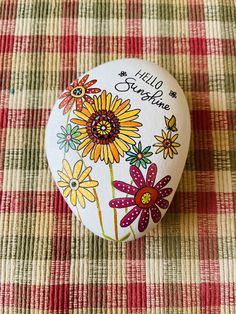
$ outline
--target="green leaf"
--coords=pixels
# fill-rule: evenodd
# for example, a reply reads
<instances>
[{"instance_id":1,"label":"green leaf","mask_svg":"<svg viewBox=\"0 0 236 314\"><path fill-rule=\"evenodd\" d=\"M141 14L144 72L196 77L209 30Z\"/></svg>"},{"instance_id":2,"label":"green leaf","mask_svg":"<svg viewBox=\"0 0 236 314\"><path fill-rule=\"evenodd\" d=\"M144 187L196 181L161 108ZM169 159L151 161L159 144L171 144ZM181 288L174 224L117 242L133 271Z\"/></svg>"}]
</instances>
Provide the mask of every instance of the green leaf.
<instances>
[{"instance_id":1,"label":"green leaf","mask_svg":"<svg viewBox=\"0 0 236 314\"><path fill-rule=\"evenodd\" d=\"M129 156L134 157L132 156L136 156L136 154L132 152L128 151L126 154Z\"/></svg>"},{"instance_id":2,"label":"green leaf","mask_svg":"<svg viewBox=\"0 0 236 314\"><path fill-rule=\"evenodd\" d=\"M59 139L57 142L57 144L61 144L61 143L65 142L65 139Z\"/></svg>"},{"instance_id":3,"label":"green leaf","mask_svg":"<svg viewBox=\"0 0 236 314\"><path fill-rule=\"evenodd\" d=\"M147 153L151 148L151 146L147 146L143 151L143 153Z\"/></svg>"},{"instance_id":4,"label":"green leaf","mask_svg":"<svg viewBox=\"0 0 236 314\"><path fill-rule=\"evenodd\" d=\"M112 238L104 234L103 233L104 238L112 241L114 241L116 240Z\"/></svg>"},{"instance_id":5,"label":"green leaf","mask_svg":"<svg viewBox=\"0 0 236 314\"><path fill-rule=\"evenodd\" d=\"M145 158L143 158L144 162L148 163L148 164L152 162L147 158L143 157Z\"/></svg>"},{"instance_id":6,"label":"green leaf","mask_svg":"<svg viewBox=\"0 0 236 314\"><path fill-rule=\"evenodd\" d=\"M66 129L67 133L67 134L71 134L71 126L72 125L68 124Z\"/></svg>"},{"instance_id":7,"label":"green leaf","mask_svg":"<svg viewBox=\"0 0 236 314\"><path fill-rule=\"evenodd\" d=\"M66 142L65 148L65 152L68 152L69 151L69 147L70 147L68 142Z\"/></svg>"},{"instance_id":8,"label":"green leaf","mask_svg":"<svg viewBox=\"0 0 236 314\"><path fill-rule=\"evenodd\" d=\"M71 135L75 135L76 132L77 134L78 128L76 125L71 131ZM80 134L82 133L78 132L80 136Z\"/></svg>"},{"instance_id":9,"label":"green leaf","mask_svg":"<svg viewBox=\"0 0 236 314\"><path fill-rule=\"evenodd\" d=\"M69 145L74 151L76 149L76 145L72 142L74 141L70 141L69 144Z\"/></svg>"},{"instance_id":10,"label":"green leaf","mask_svg":"<svg viewBox=\"0 0 236 314\"><path fill-rule=\"evenodd\" d=\"M127 240L130 236L131 232L129 232L129 233L122 237L119 241L122 241L120 242Z\"/></svg>"},{"instance_id":11,"label":"green leaf","mask_svg":"<svg viewBox=\"0 0 236 314\"><path fill-rule=\"evenodd\" d=\"M61 144L59 147L59 149L64 149L62 148L66 145L66 141L65 141L62 143Z\"/></svg>"},{"instance_id":12,"label":"green leaf","mask_svg":"<svg viewBox=\"0 0 236 314\"><path fill-rule=\"evenodd\" d=\"M63 132L63 133L67 134L67 131L62 125L61 128Z\"/></svg>"},{"instance_id":13,"label":"green leaf","mask_svg":"<svg viewBox=\"0 0 236 314\"><path fill-rule=\"evenodd\" d=\"M61 133L57 133L57 137L63 139L65 139L65 134Z\"/></svg>"},{"instance_id":14,"label":"green leaf","mask_svg":"<svg viewBox=\"0 0 236 314\"><path fill-rule=\"evenodd\" d=\"M141 164L145 170L147 167L147 166L144 160L141 160Z\"/></svg>"},{"instance_id":15,"label":"green leaf","mask_svg":"<svg viewBox=\"0 0 236 314\"><path fill-rule=\"evenodd\" d=\"M148 157L154 154L152 152L148 152L143 155L146 157Z\"/></svg>"},{"instance_id":16,"label":"green leaf","mask_svg":"<svg viewBox=\"0 0 236 314\"><path fill-rule=\"evenodd\" d=\"M134 151L137 153L139 152L138 148L134 145L132 146Z\"/></svg>"},{"instance_id":17,"label":"green leaf","mask_svg":"<svg viewBox=\"0 0 236 314\"><path fill-rule=\"evenodd\" d=\"M127 158L126 161L131 161L133 158L131 156Z\"/></svg>"},{"instance_id":18,"label":"green leaf","mask_svg":"<svg viewBox=\"0 0 236 314\"><path fill-rule=\"evenodd\" d=\"M139 141L138 145L138 149L140 153L142 150L142 146L141 141Z\"/></svg>"}]
</instances>

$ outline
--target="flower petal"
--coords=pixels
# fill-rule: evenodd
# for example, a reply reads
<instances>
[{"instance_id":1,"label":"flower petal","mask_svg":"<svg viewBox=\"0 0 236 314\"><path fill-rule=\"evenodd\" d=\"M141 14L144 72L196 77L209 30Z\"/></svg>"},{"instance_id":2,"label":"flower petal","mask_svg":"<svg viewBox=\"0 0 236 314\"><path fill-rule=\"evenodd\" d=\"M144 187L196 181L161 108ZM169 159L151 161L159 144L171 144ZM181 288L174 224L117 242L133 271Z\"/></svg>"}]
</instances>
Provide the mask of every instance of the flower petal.
<instances>
[{"instance_id":1,"label":"flower petal","mask_svg":"<svg viewBox=\"0 0 236 314\"><path fill-rule=\"evenodd\" d=\"M162 130L162 135L163 139L162 140L167 138L167 135L163 129Z\"/></svg>"},{"instance_id":2,"label":"flower petal","mask_svg":"<svg viewBox=\"0 0 236 314\"><path fill-rule=\"evenodd\" d=\"M135 194L138 190L137 188L131 185L121 181L115 181L114 180L113 185L116 189L120 191L131 195L135 195Z\"/></svg>"},{"instance_id":3,"label":"flower petal","mask_svg":"<svg viewBox=\"0 0 236 314\"><path fill-rule=\"evenodd\" d=\"M149 167L147 172L146 179L146 185L149 186L153 186L153 185L155 181L157 172L157 168L156 164L152 163Z\"/></svg>"},{"instance_id":4,"label":"flower petal","mask_svg":"<svg viewBox=\"0 0 236 314\"><path fill-rule=\"evenodd\" d=\"M160 147L156 150L156 154L157 154L163 151L164 149L163 145L162 147Z\"/></svg>"},{"instance_id":5,"label":"flower petal","mask_svg":"<svg viewBox=\"0 0 236 314\"><path fill-rule=\"evenodd\" d=\"M79 190L79 188L76 192L77 197L80 204L82 208L85 208L85 203L84 198Z\"/></svg>"},{"instance_id":6,"label":"flower petal","mask_svg":"<svg viewBox=\"0 0 236 314\"><path fill-rule=\"evenodd\" d=\"M73 100L72 96L67 96L59 105L59 107L60 109L64 107L72 98Z\"/></svg>"},{"instance_id":7,"label":"flower petal","mask_svg":"<svg viewBox=\"0 0 236 314\"><path fill-rule=\"evenodd\" d=\"M82 160L80 160L74 165L73 174L73 178L77 179L79 177L82 167L83 163Z\"/></svg>"},{"instance_id":8,"label":"flower petal","mask_svg":"<svg viewBox=\"0 0 236 314\"><path fill-rule=\"evenodd\" d=\"M168 153L170 158L173 159L173 152L171 147L168 148Z\"/></svg>"},{"instance_id":9,"label":"flower petal","mask_svg":"<svg viewBox=\"0 0 236 314\"><path fill-rule=\"evenodd\" d=\"M65 158L63 161L63 166L67 175L70 179L73 177L72 173L71 168L67 160Z\"/></svg>"},{"instance_id":10,"label":"flower petal","mask_svg":"<svg viewBox=\"0 0 236 314\"><path fill-rule=\"evenodd\" d=\"M119 146L121 151L123 151L127 152L129 150L129 146L122 140L118 138L116 138L115 143L117 144L116 147Z\"/></svg>"},{"instance_id":11,"label":"flower petal","mask_svg":"<svg viewBox=\"0 0 236 314\"><path fill-rule=\"evenodd\" d=\"M76 109L77 111L81 111L83 107L82 108L83 101L82 103L82 98L77 98L76 101Z\"/></svg>"},{"instance_id":12,"label":"flower petal","mask_svg":"<svg viewBox=\"0 0 236 314\"><path fill-rule=\"evenodd\" d=\"M69 183L70 179L65 173L64 175L64 172L58 170L57 172L60 177L66 182Z\"/></svg>"},{"instance_id":13,"label":"flower petal","mask_svg":"<svg viewBox=\"0 0 236 314\"><path fill-rule=\"evenodd\" d=\"M161 217L161 213L157 206L153 205L155 206L153 206L150 208L151 214L152 219L154 223L158 223L160 221Z\"/></svg>"},{"instance_id":14,"label":"flower petal","mask_svg":"<svg viewBox=\"0 0 236 314\"><path fill-rule=\"evenodd\" d=\"M175 142L173 142L172 145L172 147L179 147L181 145L179 143Z\"/></svg>"},{"instance_id":15,"label":"flower petal","mask_svg":"<svg viewBox=\"0 0 236 314\"><path fill-rule=\"evenodd\" d=\"M70 199L70 200L73 206L74 205L75 207L76 203L76 191L75 190L71 190Z\"/></svg>"},{"instance_id":16,"label":"flower petal","mask_svg":"<svg viewBox=\"0 0 236 314\"><path fill-rule=\"evenodd\" d=\"M74 141L72 140L68 142L70 147L71 147L71 149L75 150L76 149L76 145L72 142Z\"/></svg>"},{"instance_id":17,"label":"flower petal","mask_svg":"<svg viewBox=\"0 0 236 314\"><path fill-rule=\"evenodd\" d=\"M121 121L120 124L121 127L139 127L143 125L139 122L135 121Z\"/></svg>"},{"instance_id":18,"label":"flower petal","mask_svg":"<svg viewBox=\"0 0 236 314\"><path fill-rule=\"evenodd\" d=\"M90 113L91 115L95 112L94 109L94 105L89 104L91 103L85 102L84 105Z\"/></svg>"},{"instance_id":19,"label":"flower petal","mask_svg":"<svg viewBox=\"0 0 236 314\"><path fill-rule=\"evenodd\" d=\"M122 227L126 227L130 225L138 216L140 214L141 208L140 208L137 206L136 206L130 210L122 219L120 222L120 226Z\"/></svg>"},{"instance_id":20,"label":"flower petal","mask_svg":"<svg viewBox=\"0 0 236 314\"><path fill-rule=\"evenodd\" d=\"M89 121L87 120L89 119L87 115L82 112L84 111L79 111L75 110L74 112L76 115L77 116L83 120L85 121Z\"/></svg>"},{"instance_id":21,"label":"flower petal","mask_svg":"<svg viewBox=\"0 0 236 314\"><path fill-rule=\"evenodd\" d=\"M148 153L148 154L152 154L151 152L148 151L151 149L151 146L147 146L143 151L144 154L147 154ZM148 152L149 152L149 153Z\"/></svg>"},{"instance_id":22,"label":"flower petal","mask_svg":"<svg viewBox=\"0 0 236 314\"><path fill-rule=\"evenodd\" d=\"M79 178L79 183L83 182L85 178L89 175L92 169L92 167L88 166L90 167L88 167L84 170Z\"/></svg>"},{"instance_id":23,"label":"flower petal","mask_svg":"<svg viewBox=\"0 0 236 314\"><path fill-rule=\"evenodd\" d=\"M169 205L169 202L165 199L161 199L156 202L156 203L159 207L163 209L167 209Z\"/></svg>"},{"instance_id":24,"label":"flower petal","mask_svg":"<svg viewBox=\"0 0 236 314\"><path fill-rule=\"evenodd\" d=\"M120 159L119 153L115 145L113 144L115 143L110 143L109 146L111 151L114 158L117 163L121 160Z\"/></svg>"},{"instance_id":25,"label":"flower petal","mask_svg":"<svg viewBox=\"0 0 236 314\"><path fill-rule=\"evenodd\" d=\"M176 134L171 138L171 142L176 142L174 141L178 138L178 134Z\"/></svg>"},{"instance_id":26,"label":"flower petal","mask_svg":"<svg viewBox=\"0 0 236 314\"><path fill-rule=\"evenodd\" d=\"M140 170L135 166L131 166L130 169L130 174L132 178L137 186L137 187L141 187L146 186L144 178Z\"/></svg>"},{"instance_id":27,"label":"flower petal","mask_svg":"<svg viewBox=\"0 0 236 314\"><path fill-rule=\"evenodd\" d=\"M141 215L139 221L138 225L138 229L141 233L142 232L147 228L149 220L149 209L142 209Z\"/></svg>"},{"instance_id":28,"label":"flower petal","mask_svg":"<svg viewBox=\"0 0 236 314\"><path fill-rule=\"evenodd\" d=\"M90 89L86 89L86 93L93 94L99 93L101 90L98 88L92 88Z\"/></svg>"},{"instance_id":29,"label":"flower petal","mask_svg":"<svg viewBox=\"0 0 236 314\"><path fill-rule=\"evenodd\" d=\"M164 159L166 159L168 155L168 151L169 152L168 148L165 148L164 150L164 154L163 155Z\"/></svg>"},{"instance_id":30,"label":"flower petal","mask_svg":"<svg viewBox=\"0 0 236 314\"><path fill-rule=\"evenodd\" d=\"M135 205L135 203L134 198L130 198L124 197L122 198L118 198L114 199L109 202L109 206L113 208L124 208Z\"/></svg>"},{"instance_id":31,"label":"flower petal","mask_svg":"<svg viewBox=\"0 0 236 314\"><path fill-rule=\"evenodd\" d=\"M71 93L71 92L67 90L68 91L63 92L59 97L59 99L61 99L70 95Z\"/></svg>"},{"instance_id":32,"label":"flower petal","mask_svg":"<svg viewBox=\"0 0 236 314\"><path fill-rule=\"evenodd\" d=\"M119 116L119 119L122 120L129 118L131 119L129 120L134 120L130 117L136 116L140 111L140 109L136 109L132 110L125 112Z\"/></svg>"},{"instance_id":33,"label":"flower petal","mask_svg":"<svg viewBox=\"0 0 236 314\"><path fill-rule=\"evenodd\" d=\"M79 125L86 126L87 124L87 122L86 121L74 118L70 120L71 122Z\"/></svg>"},{"instance_id":34,"label":"flower petal","mask_svg":"<svg viewBox=\"0 0 236 314\"><path fill-rule=\"evenodd\" d=\"M79 191L81 192L83 196L91 202L94 202L95 201L95 197L94 196L90 191L85 188L79 187Z\"/></svg>"},{"instance_id":35,"label":"flower petal","mask_svg":"<svg viewBox=\"0 0 236 314\"><path fill-rule=\"evenodd\" d=\"M97 81L95 78L94 80L92 80L88 82L85 84L84 83L84 88L86 88L86 89L95 84Z\"/></svg>"},{"instance_id":36,"label":"flower petal","mask_svg":"<svg viewBox=\"0 0 236 314\"><path fill-rule=\"evenodd\" d=\"M80 187L87 188L92 188L98 186L98 181L92 180L90 181L84 181L80 183Z\"/></svg>"},{"instance_id":37,"label":"flower petal","mask_svg":"<svg viewBox=\"0 0 236 314\"><path fill-rule=\"evenodd\" d=\"M78 86L83 86L89 77L89 75L87 74L85 75L84 75L82 79L78 82Z\"/></svg>"},{"instance_id":38,"label":"flower petal","mask_svg":"<svg viewBox=\"0 0 236 314\"><path fill-rule=\"evenodd\" d=\"M157 138L155 139L162 143L164 139L163 137L159 136L158 137L157 135L153 137Z\"/></svg>"},{"instance_id":39,"label":"flower petal","mask_svg":"<svg viewBox=\"0 0 236 314\"><path fill-rule=\"evenodd\" d=\"M125 112L128 111L131 106L130 104L130 100L129 99L125 101L114 111L116 112L114 112L116 116L119 116Z\"/></svg>"},{"instance_id":40,"label":"flower petal","mask_svg":"<svg viewBox=\"0 0 236 314\"><path fill-rule=\"evenodd\" d=\"M171 194L172 192L172 188L165 188L161 190L159 190L159 194L158 199L164 198L165 197Z\"/></svg>"},{"instance_id":41,"label":"flower petal","mask_svg":"<svg viewBox=\"0 0 236 314\"><path fill-rule=\"evenodd\" d=\"M135 141L130 137L124 134L120 133L119 132L118 138L123 140L125 142L129 144L133 144L131 145L135 144Z\"/></svg>"},{"instance_id":42,"label":"flower petal","mask_svg":"<svg viewBox=\"0 0 236 314\"><path fill-rule=\"evenodd\" d=\"M91 104L92 102L93 104L93 99L88 95L85 94L83 97L87 102Z\"/></svg>"},{"instance_id":43,"label":"flower petal","mask_svg":"<svg viewBox=\"0 0 236 314\"><path fill-rule=\"evenodd\" d=\"M160 189L164 187L168 184L171 179L171 177L172 176L168 175L166 176L159 181L155 186L155 189L159 190Z\"/></svg>"},{"instance_id":44,"label":"flower petal","mask_svg":"<svg viewBox=\"0 0 236 314\"><path fill-rule=\"evenodd\" d=\"M69 183L64 181L58 181L58 185L61 187L68 187L69 185Z\"/></svg>"},{"instance_id":45,"label":"flower petal","mask_svg":"<svg viewBox=\"0 0 236 314\"><path fill-rule=\"evenodd\" d=\"M73 104L75 101L75 100L73 97L66 105L63 111L63 114L65 114L71 109Z\"/></svg>"},{"instance_id":46,"label":"flower petal","mask_svg":"<svg viewBox=\"0 0 236 314\"><path fill-rule=\"evenodd\" d=\"M91 141L85 148L82 154L82 157L88 156L86 155L91 151L95 144L95 143Z\"/></svg>"},{"instance_id":47,"label":"flower petal","mask_svg":"<svg viewBox=\"0 0 236 314\"><path fill-rule=\"evenodd\" d=\"M70 194L71 190L70 186L69 188L68 186L67 188L63 190L63 196L66 197Z\"/></svg>"}]
</instances>

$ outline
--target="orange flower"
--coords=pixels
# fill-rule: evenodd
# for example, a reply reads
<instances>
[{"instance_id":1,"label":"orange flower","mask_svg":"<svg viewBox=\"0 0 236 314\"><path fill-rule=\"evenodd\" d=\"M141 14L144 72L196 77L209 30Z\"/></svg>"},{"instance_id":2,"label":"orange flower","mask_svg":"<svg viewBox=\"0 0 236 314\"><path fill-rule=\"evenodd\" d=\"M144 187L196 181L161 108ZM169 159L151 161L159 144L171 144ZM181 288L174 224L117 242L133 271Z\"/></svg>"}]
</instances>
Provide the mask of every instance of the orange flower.
<instances>
[{"instance_id":1,"label":"orange flower","mask_svg":"<svg viewBox=\"0 0 236 314\"><path fill-rule=\"evenodd\" d=\"M60 103L59 107L60 109L64 107L63 114L66 114L71 108L74 103L76 103L76 109L77 111L81 111L83 106L83 99L89 103L93 103L93 99L87 94L95 94L100 92L100 88L89 88L97 82L97 80L95 79L88 82L87 81L89 77L87 73L80 81L76 80L71 84L68 86L65 92L63 92L59 98L64 98L64 100Z\"/></svg>"},{"instance_id":2,"label":"orange flower","mask_svg":"<svg viewBox=\"0 0 236 314\"><path fill-rule=\"evenodd\" d=\"M74 113L77 116L70 121L80 126L79 132L82 134L75 138L81 142L78 147L78 151L83 149L82 157L87 156L90 152L90 159L97 163L98 159L103 160L106 164L120 161L120 156L124 157L124 152L126 152L130 149L130 145L135 145L135 140L132 138L138 138L141 136L137 133L142 124L136 121L138 117L139 109L130 110L131 105L129 99L122 102L123 101L116 96L113 100L111 93L107 94L104 90L100 96L94 96L94 103L85 102L82 111L75 110Z\"/></svg>"}]
</instances>

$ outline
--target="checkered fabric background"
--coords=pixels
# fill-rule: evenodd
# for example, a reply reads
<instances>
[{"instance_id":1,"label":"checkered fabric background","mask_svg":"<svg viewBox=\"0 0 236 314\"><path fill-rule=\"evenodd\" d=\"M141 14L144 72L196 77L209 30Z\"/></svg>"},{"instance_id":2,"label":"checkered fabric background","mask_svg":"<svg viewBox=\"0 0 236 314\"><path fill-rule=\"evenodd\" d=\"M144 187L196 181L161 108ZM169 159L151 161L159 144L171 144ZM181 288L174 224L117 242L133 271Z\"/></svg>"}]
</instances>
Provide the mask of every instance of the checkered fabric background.
<instances>
[{"instance_id":1,"label":"checkered fabric background","mask_svg":"<svg viewBox=\"0 0 236 314\"><path fill-rule=\"evenodd\" d=\"M147 0L82 0L78 1L2 0L0 4L0 266L0 313L182 313L236 313L236 225L235 220L236 162L236 113L235 109L236 83L236 6L234 0L211 0L207 1L167 0L163 1ZM98 64L122 57L137 57L152 61L166 68L178 81L186 94L191 112L192 124L192 137L186 167L171 207L160 225L144 238L130 243L114 243L100 239L92 234L77 221L55 187L45 158L44 145L45 126L51 109L60 92L74 79Z\"/></svg>"}]
</instances>

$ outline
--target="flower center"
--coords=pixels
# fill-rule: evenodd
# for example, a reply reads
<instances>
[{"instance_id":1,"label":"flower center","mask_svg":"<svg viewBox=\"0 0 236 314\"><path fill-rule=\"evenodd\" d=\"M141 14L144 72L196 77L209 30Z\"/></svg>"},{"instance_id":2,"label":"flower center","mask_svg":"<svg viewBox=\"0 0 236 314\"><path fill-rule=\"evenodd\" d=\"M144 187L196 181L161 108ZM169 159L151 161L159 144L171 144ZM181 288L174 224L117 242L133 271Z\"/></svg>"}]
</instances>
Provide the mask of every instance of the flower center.
<instances>
[{"instance_id":1,"label":"flower center","mask_svg":"<svg viewBox=\"0 0 236 314\"><path fill-rule=\"evenodd\" d=\"M79 181L76 179L73 178L71 179L69 184L70 184L71 189L76 190L79 188Z\"/></svg>"},{"instance_id":2,"label":"flower center","mask_svg":"<svg viewBox=\"0 0 236 314\"><path fill-rule=\"evenodd\" d=\"M151 187L143 187L137 191L134 198L135 200L136 205L137 205L141 208L149 208L154 205L158 197L158 192L155 188Z\"/></svg>"},{"instance_id":3,"label":"flower center","mask_svg":"<svg viewBox=\"0 0 236 314\"><path fill-rule=\"evenodd\" d=\"M66 137L66 141L70 141L72 138L73 137L69 134L67 134Z\"/></svg>"},{"instance_id":4,"label":"flower center","mask_svg":"<svg viewBox=\"0 0 236 314\"><path fill-rule=\"evenodd\" d=\"M141 160L143 158L143 154L142 153L138 153L136 157L137 157L138 160Z\"/></svg>"},{"instance_id":5,"label":"flower center","mask_svg":"<svg viewBox=\"0 0 236 314\"><path fill-rule=\"evenodd\" d=\"M76 98L80 98L84 96L85 92L85 88L82 86L77 86L72 90L71 91L71 96Z\"/></svg>"},{"instance_id":6,"label":"flower center","mask_svg":"<svg viewBox=\"0 0 236 314\"><path fill-rule=\"evenodd\" d=\"M114 141L118 134L119 134L120 126L119 120L112 111L103 110L99 110L91 115L88 121L86 126L88 134L91 140L96 143L104 144L108 144Z\"/></svg>"},{"instance_id":7,"label":"flower center","mask_svg":"<svg viewBox=\"0 0 236 314\"><path fill-rule=\"evenodd\" d=\"M151 194L148 192L147 192L143 194L141 198L141 200L142 204L146 204L150 203L151 199Z\"/></svg>"},{"instance_id":8,"label":"flower center","mask_svg":"<svg viewBox=\"0 0 236 314\"><path fill-rule=\"evenodd\" d=\"M172 142L168 139L167 139L163 141L163 144L164 148L168 148L172 146Z\"/></svg>"}]
</instances>

